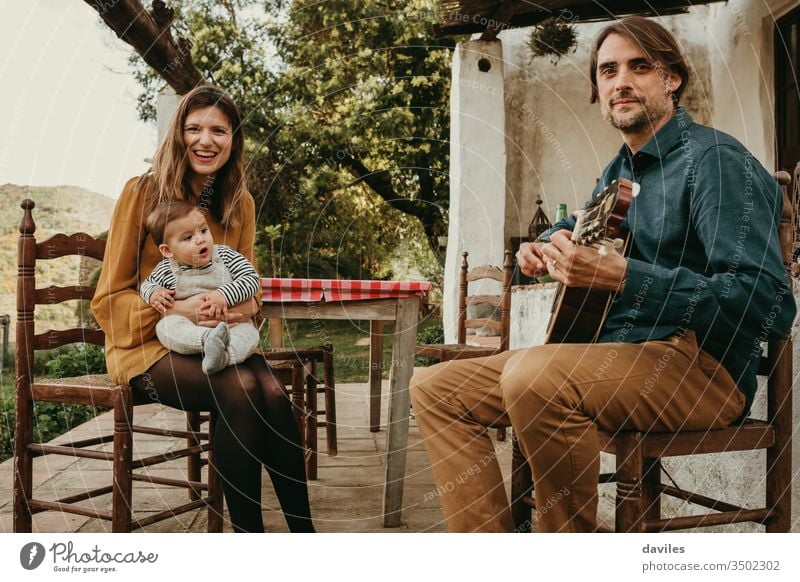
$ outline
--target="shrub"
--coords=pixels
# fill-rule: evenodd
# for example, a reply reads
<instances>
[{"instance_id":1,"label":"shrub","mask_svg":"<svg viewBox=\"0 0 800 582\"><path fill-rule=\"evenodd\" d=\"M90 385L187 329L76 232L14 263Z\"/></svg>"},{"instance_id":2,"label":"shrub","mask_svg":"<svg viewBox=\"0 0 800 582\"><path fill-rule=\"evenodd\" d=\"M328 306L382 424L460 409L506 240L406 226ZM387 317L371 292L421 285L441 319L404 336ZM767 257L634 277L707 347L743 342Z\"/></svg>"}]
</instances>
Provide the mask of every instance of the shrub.
<instances>
[{"instance_id":1,"label":"shrub","mask_svg":"<svg viewBox=\"0 0 800 582\"><path fill-rule=\"evenodd\" d=\"M35 366L37 372L61 378L106 373L105 358L103 348L90 344L78 344L63 347L49 352L37 352ZM98 409L84 405L38 402L34 406L34 415L33 438L34 442L47 442L85 422L98 414ZM0 396L0 462L13 455L14 412L14 403L13 390L8 390Z\"/></svg>"},{"instance_id":2,"label":"shrub","mask_svg":"<svg viewBox=\"0 0 800 582\"><path fill-rule=\"evenodd\" d=\"M444 332L442 324L434 324L418 330L417 335L417 344L440 344L444 343ZM437 362L430 358L415 357L415 366L428 366Z\"/></svg>"},{"instance_id":3,"label":"shrub","mask_svg":"<svg viewBox=\"0 0 800 582\"><path fill-rule=\"evenodd\" d=\"M92 344L76 344L62 347L51 353L45 364L46 373L51 376L63 378L92 374L102 374L106 373L104 349Z\"/></svg>"}]
</instances>

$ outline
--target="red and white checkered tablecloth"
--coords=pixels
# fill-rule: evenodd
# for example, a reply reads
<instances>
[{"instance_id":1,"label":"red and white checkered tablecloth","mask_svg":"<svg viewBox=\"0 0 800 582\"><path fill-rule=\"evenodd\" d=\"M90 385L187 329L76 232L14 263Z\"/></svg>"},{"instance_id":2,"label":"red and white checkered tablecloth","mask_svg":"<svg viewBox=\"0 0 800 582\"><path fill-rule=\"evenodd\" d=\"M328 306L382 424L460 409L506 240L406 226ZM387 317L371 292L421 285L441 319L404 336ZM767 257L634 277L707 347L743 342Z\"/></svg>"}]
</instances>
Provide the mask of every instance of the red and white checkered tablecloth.
<instances>
[{"instance_id":1,"label":"red and white checkered tablecloth","mask_svg":"<svg viewBox=\"0 0 800 582\"><path fill-rule=\"evenodd\" d=\"M292 278L262 278L263 302L316 302L324 298L325 301L349 301L403 297L424 296L431 288L431 283L423 281L391 281L357 280L306 279Z\"/></svg>"}]
</instances>

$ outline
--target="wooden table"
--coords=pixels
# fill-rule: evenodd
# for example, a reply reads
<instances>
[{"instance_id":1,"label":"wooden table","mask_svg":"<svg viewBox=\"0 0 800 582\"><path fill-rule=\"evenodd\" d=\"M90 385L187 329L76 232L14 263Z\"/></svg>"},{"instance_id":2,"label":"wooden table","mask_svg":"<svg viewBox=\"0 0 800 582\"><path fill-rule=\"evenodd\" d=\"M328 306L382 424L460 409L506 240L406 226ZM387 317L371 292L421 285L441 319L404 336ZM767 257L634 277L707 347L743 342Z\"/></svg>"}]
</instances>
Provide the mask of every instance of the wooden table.
<instances>
[{"instance_id":1,"label":"wooden table","mask_svg":"<svg viewBox=\"0 0 800 582\"><path fill-rule=\"evenodd\" d=\"M262 313L268 319L342 320L369 320L371 361L370 372L370 431L377 432L380 427L380 410L383 326L388 320L395 323L390 371L390 396L386 451L386 465L383 504L383 527L399 527L400 523L407 448L410 406L409 385L413 370L420 297L430 289L430 284L425 282L347 281L267 278L262 280L263 294Z\"/></svg>"}]
</instances>

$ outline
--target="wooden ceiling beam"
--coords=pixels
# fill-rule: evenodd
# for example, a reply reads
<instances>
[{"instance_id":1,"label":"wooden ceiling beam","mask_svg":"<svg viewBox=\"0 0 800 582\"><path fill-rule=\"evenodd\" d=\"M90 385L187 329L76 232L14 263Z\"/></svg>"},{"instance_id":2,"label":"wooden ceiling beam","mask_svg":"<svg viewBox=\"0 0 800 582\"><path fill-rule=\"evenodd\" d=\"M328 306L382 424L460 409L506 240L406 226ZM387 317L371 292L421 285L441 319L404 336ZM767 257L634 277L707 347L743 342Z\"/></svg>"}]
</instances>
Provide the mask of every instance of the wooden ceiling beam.
<instances>
[{"instance_id":1,"label":"wooden ceiling beam","mask_svg":"<svg viewBox=\"0 0 800 582\"><path fill-rule=\"evenodd\" d=\"M563 13L570 13L572 23L604 21L631 15L651 16L662 16L686 13L689 7L728 0L667 0L658 3L654 9L652 0L609 0L602 3L588 0L539 0L535 3L527 0L523 2L517 1L511 16L507 17L506 12L512 2L504 1L498 7L495 1L487 0L482 9L480 3L472 2L468 13L466 8L458 8L452 0L443 0L442 5L445 19L437 28L437 36L451 36L478 33L483 33L482 39L495 38L500 31L507 28L516 28L532 26L552 17L556 17ZM492 28L497 28L492 37Z\"/></svg>"},{"instance_id":2,"label":"wooden ceiling beam","mask_svg":"<svg viewBox=\"0 0 800 582\"><path fill-rule=\"evenodd\" d=\"M521 0L505 0L497 9L484 30L480 40L485 41L494 41L501 30L508 28L510 22L522 3Z\"/></svg>"}]
</instances>

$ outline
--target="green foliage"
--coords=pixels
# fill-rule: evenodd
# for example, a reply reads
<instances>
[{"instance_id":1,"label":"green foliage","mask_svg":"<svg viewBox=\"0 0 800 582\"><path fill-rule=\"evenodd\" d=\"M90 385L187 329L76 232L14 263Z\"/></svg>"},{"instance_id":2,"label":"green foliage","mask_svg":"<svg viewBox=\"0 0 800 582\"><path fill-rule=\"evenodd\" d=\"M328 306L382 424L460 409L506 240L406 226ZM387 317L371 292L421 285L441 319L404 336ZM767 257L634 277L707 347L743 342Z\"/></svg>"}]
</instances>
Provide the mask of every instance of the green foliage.
<instances>
[{"instance_id":1,"label":"green foliage","mask_svg":"<svg viewBox=\"0 0 800 582\"><path fill-rule=\"evenodd\" d=\"M14 408L13 392L9 391L2 391L0 394L0 463L13 455Z\"/></svg>"},{"instance_id":2,"label":"green foliage","mask_svg":"<svg viewBox=\"0 0 800 582\"><path fill-rule=\"evenodd\" d=\"M444 344L444 330L441 322L434 322L419 329L417 333L417 345L422 344ZM428 366L437 363L437 361L430 358L415 357L415 366Z\"/></svg>"},{"instance_id":3,"label":"green foliage","mask_svg":"<svg viewBox=\"0 0 800 582\"><path fill-rule=\"evenodd\" d=\"M102 374L106 372L104 350L98 346L87 344L78 344L63 347L49 352L37 352L34 367L36 375L43 372L52 377L70 377L91 374ZM33 438L35 442L46 442L80 425L98 414L97 408L82 405L45 402L35 402L34 407L34 431ZM13 387L8 381L14 374L5 374L3 378L3 388L0 392L0 462L13 455L14 409Z\"/></svg>"},{"instance_id":4,"label":"green foliage","mask_svg":"<svg viewBox=\"0 0 800 582\"><path fill-rule=\"evenodd\" d=\"M106 374L106 366L104 348L91 344L75 344L60 348L51 354L45 364L46 373L50 376L62 378L93 374Z\"/></svg>"},{"instance_id":5,"label":"green foliage","mask_svg":"<svg viewBox=\"0 0 800 582\"><path fill-rule=\"evenodd\" d=\"M563 55L576 51L577 33L573 25L559 18L552 17L542 22L534 27L528 41L528 46L534 56L551 56L554 65Z\"/></svg>"},{"instance_id":6,"label":"green foliage","mask_svg":"<svg viewBox=\"0 0 800 582\"><path fill-rule=\"evenodd\" d=\"M282 276L370 277L386 275L400 242L413 238L424 240L435 250L437 237L445 235L448 199L449 109L449 74L452 40L431 40L435 18L427 0L387 3L380 1L318 0L233 0L221 3L210 0L171 2L179 14L176 27L192 44L191 57L206 78L228 89L242 111L246 134L250 188L257 201L259 227L282 224L278 268ZM143 89L139 108L142 118L153 119L156 90L164 84L139 58L131 58ZM271 269L271 258L262 254L260 267ZM428 253L427 259L436 263L441 257ZM259 243L268 243L267 234L262 234Z\"/></svg>"},{"instance_id":7,"label":"green foliage","mask_svg":"<svg viewBox=\"0 0 800 582\"><path fill-rule=\"evenodd\" d=\"M442 324L433 324L418 331L417 336L417 344L439 344L444 343L444 330Z\"/></svg>"},{"instance_id":8,"label":"green foliage","mask_svg":"<svg viewBox=\"0 0 800 582\"><path fill-rule=\"evenodd\" d=\"M48 402L37 402L34 406L33 442L47 442L60 435L82 424L97 415L98 411L93 407L72 404L68 405ZM0 396L0 463L13 455L14 415L14 401L10 391Z\"/></svg>"}]
</instances>

